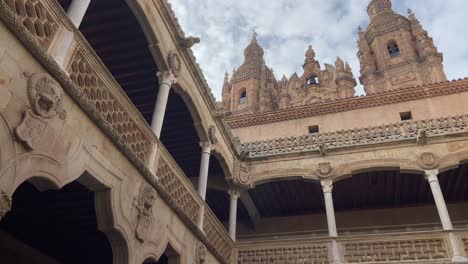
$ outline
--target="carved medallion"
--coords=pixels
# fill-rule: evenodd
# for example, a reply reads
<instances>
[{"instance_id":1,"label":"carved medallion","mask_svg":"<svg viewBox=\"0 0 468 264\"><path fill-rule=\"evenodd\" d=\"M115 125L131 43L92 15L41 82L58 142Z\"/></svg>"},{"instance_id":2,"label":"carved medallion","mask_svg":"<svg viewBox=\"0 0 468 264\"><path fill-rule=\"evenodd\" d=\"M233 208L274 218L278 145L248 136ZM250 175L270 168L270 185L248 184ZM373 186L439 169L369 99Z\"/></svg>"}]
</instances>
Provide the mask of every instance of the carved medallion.
<instances>
[{"instance_id":1,"label":"carved medallion","mask_svg":"<svg viewBox=\"0 0 468 264\"><path fill-rule=\"evenodd\" d=\"M44 140L49 120L59 114L63 120L66 116L65 111L59 111L59 107L63 99L63 91L59 84L49 75L41 73L30 76L28 87L28 95L31 106L25 113L22 121L15 131L16 136L19 141L21 141L28 150L35 150L41 143Z\"/></svg>"},{"instance_id":2,"label":"carved medallion","mask_svg":"<svg viewBox=\"0 0 468 264\"><path fill-rule=\"evenodd\" d=\"M198 264L204 264L206 259L206 252L207 250L204 244L200 242L197 246L196 250L195 263Z\"/></svg>"},{"instance_id":3,"label":"carved medallion","mask_svg":"<svg viewBox=\"0 0 468 264\"><path fill-rule=\"evenodd\" d=\"M233 176L231 180L234 184L244 187L246 187L250 188L254 186L253 180L253 176L251 172L250 165L246 162L240 161L236 161L234 167Z\"/></svg>"},{"instance_id":4,"label":"carved medallion","mask_svg":"<svg viewBox=\"0 0 468 264\"><path fill-rule=\"evenodd\" d=\"M177 77L179 76L181 72L182 66L180 58L175 51L170 51L168 55L168 61L169 67L176 78Z\"/></svg>"},{"instance_id":5,"label":"carved medallion","mask_svg":"<svg viewBox=\"0 0 468 264\"><path fill-rule=\"evenodd\" d=\"M0 191L0 219L1 219L11 210L12 202L11 198L9 195L2 191Z\"/></svg>"},{"instance_id":6,"label":"carved medallion","mask_svg":"<svg viewBox=\"0 0 468 264\"><path fill-rule=\"evenodd\" d=\"M148 237L150 229L153 223L153 219L154 219L152 211L153 206L156 200L156 191L150 186L144 183L140 188L139 196L135 198L134 205L138 212L137 216L138 220L135 232L136 237L140 242L144 242Z\"/></svg>"},{"instance_id":7,"label":"carved medallion","mask_svg":"<svg viewBox=\"0 0 468 264\"><path fill-rule=\"evenodd\" d=\"M435 154L428 152L426 153L424 153L419 157L418 164L420 167L426 170L430 170L435 169L439 166L439 159Z\"/></svg>"},{"instance_id":8,"label":"carved medallion","mask_svg":"<svg viewBox=\"0 0 468 264\"><path fill-rule=\"evenodd\" d=\"M322 179L327 178L331 178L329 177L333 176L334 170L331 166L331 164L329 163L321 163L317 165L319 166L318 167L316 171L316 175L320 178Z\"/></svg>"}]
</instances>

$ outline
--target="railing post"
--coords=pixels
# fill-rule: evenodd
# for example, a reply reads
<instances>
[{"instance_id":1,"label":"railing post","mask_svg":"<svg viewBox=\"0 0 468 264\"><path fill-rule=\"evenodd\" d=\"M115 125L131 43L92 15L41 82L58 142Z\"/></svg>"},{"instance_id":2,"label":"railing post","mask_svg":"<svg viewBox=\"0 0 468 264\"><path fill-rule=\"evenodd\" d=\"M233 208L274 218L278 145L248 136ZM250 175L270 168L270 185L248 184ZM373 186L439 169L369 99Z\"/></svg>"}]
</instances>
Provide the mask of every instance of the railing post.
<instances>
[{"instance_id":1,"label":"railing post","mask_svg":"<svg viewBox=\"0 0 468 264\"><path fill-rule=\"evenodd\" d=\"M438 178L439 170L426 170L425 173L425 179L429 182L434 199L437 209L440 218L442 223L443 229L448 232L449 240L453 253L452 259L452 263L468 263L468 259L462 256L460 246L456 237L453 231L453 227L446 204L439 182Z\"/></svg>"}]
</instances>

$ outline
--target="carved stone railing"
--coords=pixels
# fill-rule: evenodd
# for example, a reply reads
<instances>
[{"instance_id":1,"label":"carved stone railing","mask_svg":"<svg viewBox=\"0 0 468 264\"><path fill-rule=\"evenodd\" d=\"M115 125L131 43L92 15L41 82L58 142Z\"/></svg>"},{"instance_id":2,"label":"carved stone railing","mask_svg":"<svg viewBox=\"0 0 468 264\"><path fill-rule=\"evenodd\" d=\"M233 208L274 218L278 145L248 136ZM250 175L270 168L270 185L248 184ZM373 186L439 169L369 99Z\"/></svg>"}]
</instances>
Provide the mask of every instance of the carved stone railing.
<instances>
[{"instance_id":1,"label":"carved stone railing","mask_svg":"<svg viewBox=\"0 0 468 264\"><path fill-rule=\"evenodd\" d=\"M379 234L357 235L337 237L338 246L343 263L351 264L354 263L366 263L370 264L383 263L413 263L440 264L451 263L452 252L448 238L448 234L442 231L426 231L422 232L414 232ZM300 236L266 239L259 239L239 240L236 246L236 263L241 264L259 264L268 263L275 264L286 263L290 264L307 263L331 263L330 241L324 237L311 238L310 236Z\"/></svg>"},{"instance_id":2,"label":"carved stone railing","mask_svg":"<svg viewBox=\"0 0 468 264\"><path fill-rule=\"evenodd\" d=\"M411 140L415 141L433 137L449 135L468 132L468 115L457 116L419 121L403 122L387 125L338 131L329 133L311 134L302 136L259 141L243 143L241 145L241 152L248 153L249 157L253 158L304 152L317 152L335 149L376 144Z\"/></svg>"},{"instance_id":3,"label":"carved stone railing","mask_svg":"<svg viewBox=\"0 0 468 264\"><path fill-rule=\"evenodd\" d=\"M232 240L227 233L225 228L219 221L209 207L204 207L204 216L203 229L208 240L217 248L224 259L229 260L231 259L234 244Z\"/></svg>"},{"instance_id":4,"label":"carved stone railing","mask_svg":"<svg viewBox=\"0 0 468 264\"><path fill-rule=\"evenodd\" d=\"M219 221L209 209L207 204L203 201L175 161L156 137L147 123L80 32L72 25L61 8L55 0L0 0L0 18L47 71L61 84L64 89L75 101L128 158L188 227L192 230L195 236L206 245L215 257L222 263L229 263L232 254L233 242ZM49 46L57 41L60 36L57 32L71 29L74 34L74 47L65 71L59 66L48 52ZM199 229L202 208L204 208L207 228L206 234ZM154 149L158 150L156 157L156 176L152 171ZM41 28L48 32L43 34ZM38 25L41 21L42 28Z\"/></svg>"}]
</instances>

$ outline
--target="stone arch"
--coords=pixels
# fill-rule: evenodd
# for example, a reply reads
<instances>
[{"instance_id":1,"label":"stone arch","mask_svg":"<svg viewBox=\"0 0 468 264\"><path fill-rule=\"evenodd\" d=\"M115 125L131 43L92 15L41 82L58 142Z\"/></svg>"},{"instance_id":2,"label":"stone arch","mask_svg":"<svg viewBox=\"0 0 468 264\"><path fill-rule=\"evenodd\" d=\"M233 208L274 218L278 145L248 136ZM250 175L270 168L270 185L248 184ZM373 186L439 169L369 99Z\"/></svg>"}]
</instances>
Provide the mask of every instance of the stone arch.
<instances>
[{"instance_id":1,"label":"stone arch","mask_svg":"<svg viewBox=\"0 0 468 264\"><path fill-rule=\"evenodd\" d=\"M311 170L303 169L290 169L286 170L280 170L260 172L255 173L254 181L254 185L256 186L272 182L289 180L293 179L294 180L319 180L316 176L311 174Z\"/></svg>"},{"instance_id":2,"label":"stone arch","mask_svg":"<svg viewBox=\"0 0 468 264\"><path fill-rule=\"evenodd\" d=\"M386 159L381 159L363 160L355 162L345 164L341 165L336 168L336 172L333 178L335 182L343 180L351 177L355 174L375 171L379 171L398 170L398 171L424 175L424 170L418 166L416 162L408 160L402 159Z\"/></svg>"},{"instance_id":3,"label":"stone arch","mask_svg":"<svg viewBox=\"0 0 468 264\"><path fill-rule=\"evenodd\" d=\"M105 236L111 247L112 263L121 264L129 263L129 250L126 237L123 232L118 226L115 211L113 207L115 196L112 189L91 175L88 171L84 171L78 178L73 178L69 181L65 181L61 180L57 177L45 174L38 176L25 177L23 181L19 182L11 192L14 193L22 185L27 182L32 184L41 193L47 190L62 190L65 186L69 186L73 183L78 183L84 188L94 193L94 204L95 220L97 223L97 229L106 235ZM13 204L15 202L13 198Z\"/></svg>"},{"instance_id":4,"label":"stone arch","mask_svg":"<svg viewBox=\"0 0 468 264\"><path fill-rule=\"evenodd\" d=\"M13 159L16 153L14 138L13 130L11 128L3 114L0 113L0 142L2 142L2 145L0 147L0 179L5 167L8 167L8 162Z\"/></svg>"}]
</instances>

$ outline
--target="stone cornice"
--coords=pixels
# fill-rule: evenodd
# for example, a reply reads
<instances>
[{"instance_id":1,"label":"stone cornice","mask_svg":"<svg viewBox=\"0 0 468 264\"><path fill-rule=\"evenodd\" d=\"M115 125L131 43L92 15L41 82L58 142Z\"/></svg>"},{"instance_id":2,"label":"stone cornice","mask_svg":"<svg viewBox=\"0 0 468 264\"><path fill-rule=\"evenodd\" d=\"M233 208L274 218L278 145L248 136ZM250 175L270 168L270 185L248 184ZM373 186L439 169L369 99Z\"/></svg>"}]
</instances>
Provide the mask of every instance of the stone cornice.
<instances>
[{"instance_id":1,"label":"stone cornice","mask_svg":"<svg viewBox=\"0 0 468 264\"><path fill-rule=\"evenodd\" d=\"M374 107L412 101L417 100L459 93L468 91L468 78L459 80L431 85L408 88L370 95L338 100L319 104L303 106L295 108L291 108L283 110L264 113L243 115L233 115L226 118L227 124L232 128L239 128L272 123L324 115Z\"/></svg>"}]
</instances>

